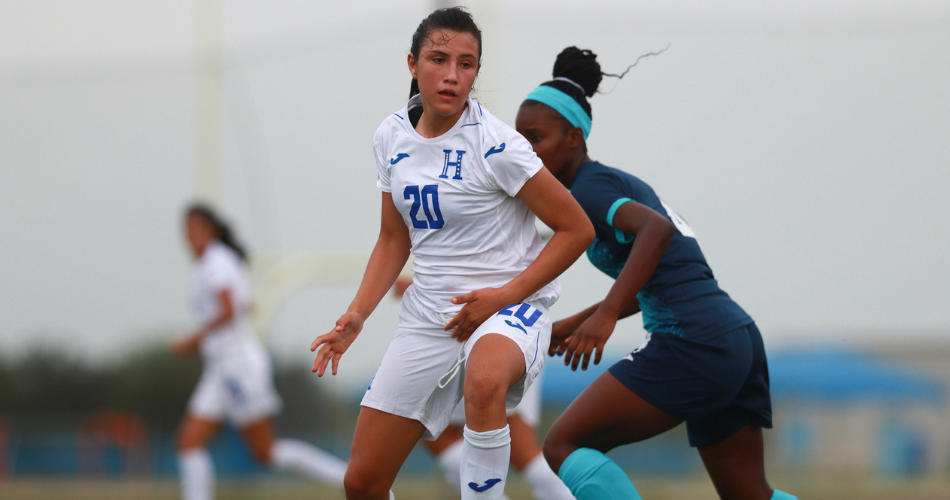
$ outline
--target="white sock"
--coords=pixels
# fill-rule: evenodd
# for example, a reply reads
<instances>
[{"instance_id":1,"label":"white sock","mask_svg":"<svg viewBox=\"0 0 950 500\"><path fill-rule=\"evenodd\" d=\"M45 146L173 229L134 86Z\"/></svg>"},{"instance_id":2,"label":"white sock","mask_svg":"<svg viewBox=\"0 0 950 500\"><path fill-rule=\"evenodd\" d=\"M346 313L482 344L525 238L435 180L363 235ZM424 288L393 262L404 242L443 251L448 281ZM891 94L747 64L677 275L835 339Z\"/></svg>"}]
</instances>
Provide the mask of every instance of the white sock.
<instances>
[{"instance_id":1,"label":"white sock","mask_svg":"<svg viewBox=\"0 0 950 500\"><path fill-rule=\"evenodd\" d=\"M342 487L347 466L346 462L303 441L291 439L279 439L274 442L271 452L272 463L275 467L292 470L303 474L311 478L336 486Z\"/></svg>"},{"instance_id":2,"label":"white sock","mask_svg":"<svg viewBox=\"0 0 950 500\"><path fill-rule=\"evenodd\" d=\"M460 475L462 450L464 441L459 440L449 446L436 456L437 463L443 472L445 481L457 491L460 491L461 486ZM503 496L501 500L509 500L507 496Z\"/></svg>"},{"instance_id":3,"label":"white sock","mask_svg":"<svg viewBox=\"0 0 950 500\"><path fill-rule=\"evenodd\" d=\"M180 475L181 492L183 500L212 500L214 496L215 481L213 464L209 452L204 448L196 448L177 453Z\"/></svg>"},{"instance_id":4,"label":"white sock","mask_svg":"<svg viewBox=\"0 0 950 500\"><path fill-rule=\"evenodd\" d=\"M546 461L543 455L539 453L536 457L529 462L522 472L523 477L532 487L533 495L536 500L575 500L569 489L553 471Z\"/></svg>"},{"instance_id":5,"label":"white sock","mask_svg":"<svg viewBox=\"0 0 950 500\"><path fill-rule=\"evenodd\" d=\"M511 444L509 425L500 429L483 432L476 432L471 430L466 426L463 431L464 439L461 458L460 476L461 482L461 500L484 500L493 499L498 500L503 498L510 458Z\"/></svg>"}]
</instances>

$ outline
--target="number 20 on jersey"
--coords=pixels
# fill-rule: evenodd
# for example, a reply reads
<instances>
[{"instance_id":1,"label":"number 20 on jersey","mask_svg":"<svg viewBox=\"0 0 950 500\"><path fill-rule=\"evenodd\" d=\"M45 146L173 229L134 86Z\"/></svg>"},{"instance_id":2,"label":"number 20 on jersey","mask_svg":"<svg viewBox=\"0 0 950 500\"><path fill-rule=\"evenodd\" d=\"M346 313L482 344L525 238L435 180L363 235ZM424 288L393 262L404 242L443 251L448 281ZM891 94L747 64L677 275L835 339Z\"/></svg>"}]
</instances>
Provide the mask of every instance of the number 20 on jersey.
<instances>
[{"instance_id":1,"label":"number 20 on jersey","mask_svg":"<svg viewBox=\"0 0 950 500\"><path fill-rule=\"evenodd\" d=\"M441 229L445 222L439 207L438 192L438 185L426 185L422 186L414 185L408 185L404 191L404 199L413 201L409 213L409 214L414 229ZM422 208L425 216L425 220L418 220L420 205Z\"/></svg>"}]
</instances>

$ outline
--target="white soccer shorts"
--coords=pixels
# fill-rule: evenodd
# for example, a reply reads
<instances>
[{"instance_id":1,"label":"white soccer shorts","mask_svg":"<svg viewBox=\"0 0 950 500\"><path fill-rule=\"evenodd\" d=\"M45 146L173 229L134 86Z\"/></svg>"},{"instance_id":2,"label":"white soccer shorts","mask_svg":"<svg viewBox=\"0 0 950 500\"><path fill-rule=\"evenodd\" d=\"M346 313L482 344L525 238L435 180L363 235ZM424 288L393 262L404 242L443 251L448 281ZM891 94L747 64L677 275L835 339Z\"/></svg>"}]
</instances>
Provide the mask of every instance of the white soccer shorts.
<instances>
[{"instance_id":1,"label":"white soccer shorts","mask_svg":"<svg viewBox=\"0 0 950 500\"><path fill-rule=\"evenodd\" d=\"M506 408L515 409L540 371L549 345L552 321L544 300L515 304L500 311L484 322L464 344L450 337L450 332L443 331L444 323L451 320L451 314L443 315L420 308L411 287L403 298L400 310L400 324L375 376L365 394L361 405L419 421L428 429L422 439L435 440L449 424L455 409L463 394L466 359L475 343L486 334L501 334L513 340L521 349L525 358L526 375L507 392Z\"/></svg>"},{"instance_id":2,"label":"white soccer shorts","mask_svg":"<svg viewBox=\"0 0 950 500\"><path fill-rule=\"evenodd\" d=\"M278 414L282 407L282 401L273 385L271 364L266 352L220 362L212 362L205 366L197 386L188 403L188 412L200 418L218 422L229 422L238 428L242 428L261 419Z\"/></svg>"}]
</instances>

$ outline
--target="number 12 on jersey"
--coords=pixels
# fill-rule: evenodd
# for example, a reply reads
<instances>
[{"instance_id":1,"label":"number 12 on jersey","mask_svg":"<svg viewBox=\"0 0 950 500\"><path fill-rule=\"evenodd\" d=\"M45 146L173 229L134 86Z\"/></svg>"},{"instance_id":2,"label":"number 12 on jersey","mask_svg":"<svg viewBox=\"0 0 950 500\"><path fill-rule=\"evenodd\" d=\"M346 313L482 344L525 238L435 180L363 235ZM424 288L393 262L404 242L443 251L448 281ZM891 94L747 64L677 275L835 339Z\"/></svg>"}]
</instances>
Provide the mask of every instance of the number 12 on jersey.
<instances>
[{"instance_id":1,"label":"number 12 on jersey","mask_svg":"<svg viewBox=\"0 0 950 500\"><path fill-rule=\"evenodd\" d=\"M444 220L439 207L438 194L438 185L423 185L420 191L420 186L416 185L408 185L404 191L404 199L408 200L412 198L412 203L409 214L413 227L417 229L441 229L444 225ZM427 220L419 220L416 218L421 204Z\"/></svg>"}]
</instances>

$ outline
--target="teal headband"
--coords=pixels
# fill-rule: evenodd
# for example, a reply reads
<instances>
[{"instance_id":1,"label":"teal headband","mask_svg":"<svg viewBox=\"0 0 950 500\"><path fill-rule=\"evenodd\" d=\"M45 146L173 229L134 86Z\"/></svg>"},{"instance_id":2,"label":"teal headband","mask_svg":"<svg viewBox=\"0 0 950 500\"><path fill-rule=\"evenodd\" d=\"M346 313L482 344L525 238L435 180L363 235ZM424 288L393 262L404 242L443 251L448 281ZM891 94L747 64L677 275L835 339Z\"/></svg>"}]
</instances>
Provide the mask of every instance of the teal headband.
<instances>
[{"instance_id":1,"label":"teal headband","mask_svg":"<svg viewBox=\"0 0 950 500\"><path fill-rule=\"evenodd\" d=\"M559 113L570 123L574 126L583 129L585 142L591 130L591 118L576 100L560 90L550 86L545 85L541 85L529 93L525 100L533 100L547 105Z\"/></svg>"}]
</instances>

